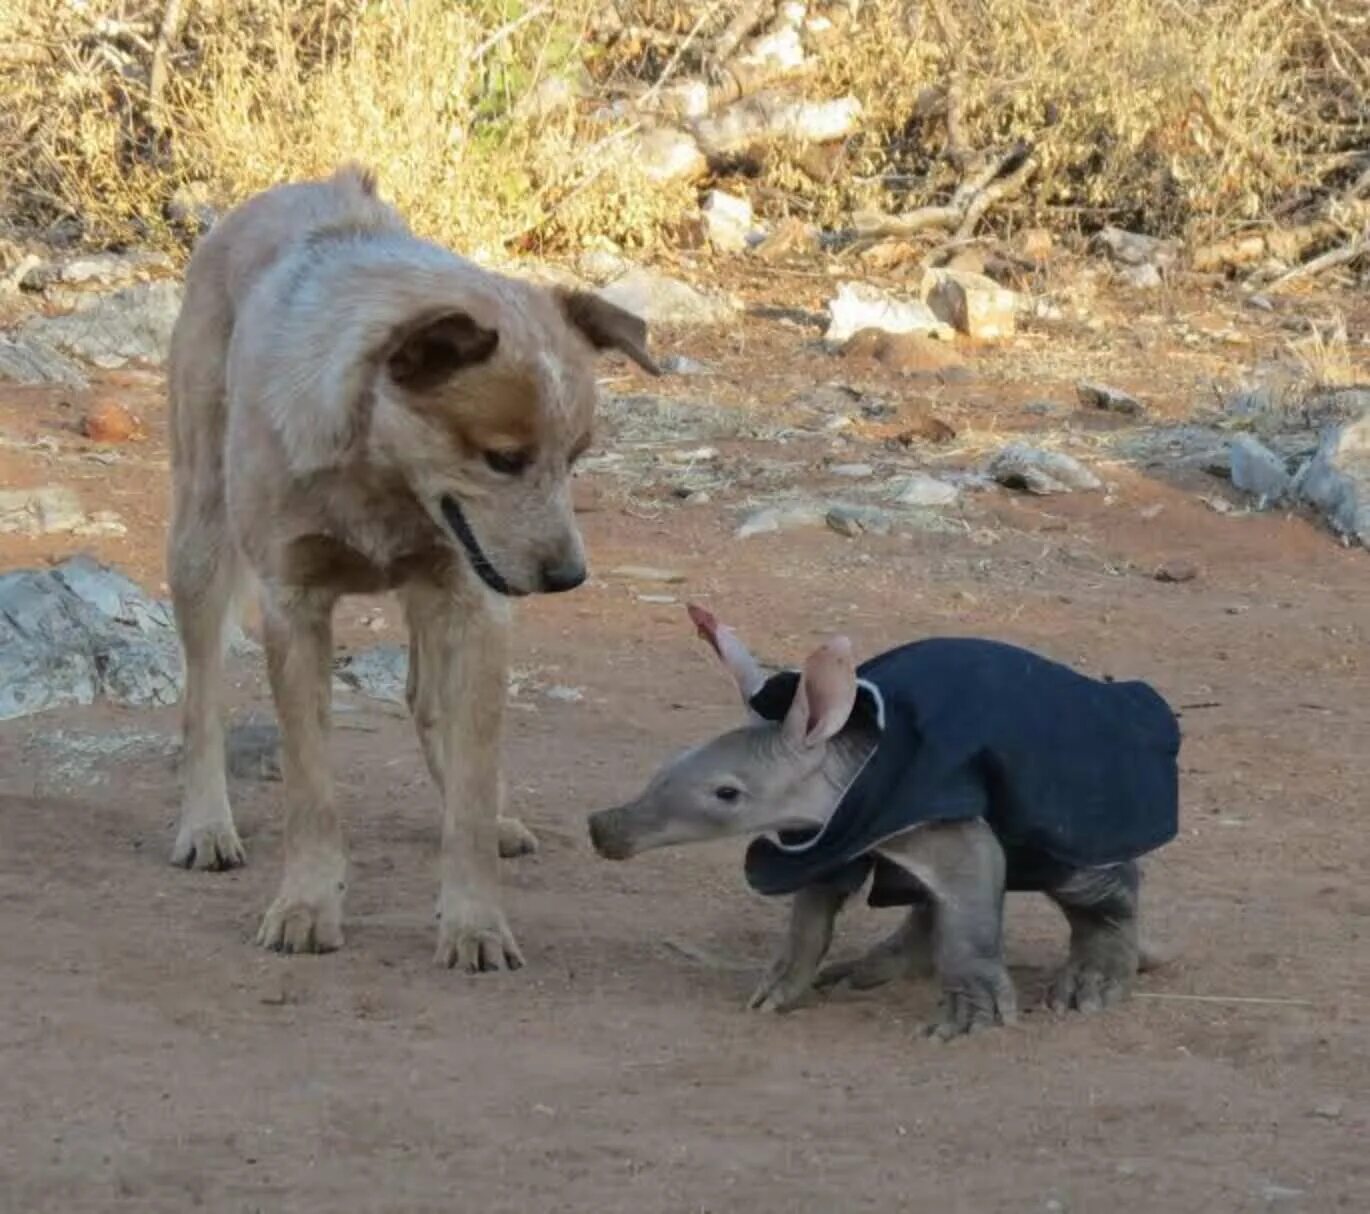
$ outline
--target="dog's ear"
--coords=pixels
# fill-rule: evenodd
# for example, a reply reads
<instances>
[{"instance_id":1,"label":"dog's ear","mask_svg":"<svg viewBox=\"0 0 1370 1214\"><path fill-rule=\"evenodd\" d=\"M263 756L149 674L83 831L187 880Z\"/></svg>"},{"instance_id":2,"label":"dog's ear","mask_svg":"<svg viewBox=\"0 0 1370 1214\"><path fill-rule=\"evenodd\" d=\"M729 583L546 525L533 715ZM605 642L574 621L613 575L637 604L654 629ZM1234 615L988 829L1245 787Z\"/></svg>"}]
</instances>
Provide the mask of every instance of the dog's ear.
<instances>
[{"instance_id":1,"label":"dog's ear","mask_svg":"<svg viewBox=\"0 0 1370 1214\"><path fill-rule=\"evenodd\" d=\"M484 362L493 355L499 344L499 331L485 328L464 312L453 311L418 318L400 327L393 336L385 357L385 364L391 378L400 387L413 391L424 391L444 382L459 371Z\"/></svg>"},{"instance_id":2,"label":"dog's ear","mask_svg":"<svg viewBox=\"0 0 1370 1214\"><path fill-rule=\"evenodd\" d=\"M617 349L650 374L659 376L662 372L647 350L647 325L641 318L589 291L557 288L555 294L563 314L571 325L579 331L595 350Z\"/></svg>"}]
</instances>

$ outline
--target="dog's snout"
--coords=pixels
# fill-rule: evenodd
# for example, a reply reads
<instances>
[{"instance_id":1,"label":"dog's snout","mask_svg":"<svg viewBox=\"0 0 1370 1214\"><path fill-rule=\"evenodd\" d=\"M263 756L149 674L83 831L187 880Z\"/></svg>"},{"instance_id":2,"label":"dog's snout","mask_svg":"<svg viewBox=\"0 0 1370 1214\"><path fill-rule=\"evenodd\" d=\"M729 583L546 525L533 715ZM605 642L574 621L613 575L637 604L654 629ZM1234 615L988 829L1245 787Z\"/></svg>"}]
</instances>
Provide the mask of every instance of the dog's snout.
<instances>
[{"instance_id":1,"label":"dog's snout","mask_svg":"<svg viewBox=\"0 0 1370 1214\"><path fill-rule=\"evenodd\" d=\"M571 590L581 585L586 579L587 571L584 560L577 556L544 564L540 572L541 588L545 593L557 593Z\"/></svg>"}]
</instances>

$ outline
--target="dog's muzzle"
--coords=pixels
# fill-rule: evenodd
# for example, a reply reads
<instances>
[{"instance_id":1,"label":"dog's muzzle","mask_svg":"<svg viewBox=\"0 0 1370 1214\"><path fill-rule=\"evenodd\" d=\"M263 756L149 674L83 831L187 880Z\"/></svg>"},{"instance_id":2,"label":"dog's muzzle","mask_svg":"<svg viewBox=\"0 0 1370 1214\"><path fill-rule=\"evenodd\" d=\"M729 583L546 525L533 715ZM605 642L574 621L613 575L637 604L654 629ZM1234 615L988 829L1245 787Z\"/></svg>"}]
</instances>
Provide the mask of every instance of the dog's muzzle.
<instances>
[{"instance_id":1,"label":"dog's muzzle","mask_svg":"<svg viewBox=\"0 0 1370 1214\"><path fill-rule=\"evenodd\" d=\"M528 592L514 589L493 565L483 551L457 502L451 496L443 495L440 504L443 516L451 530L461 544L478 576L492 591L505 596L518 596Z\"/></svg>"}]
</instances>

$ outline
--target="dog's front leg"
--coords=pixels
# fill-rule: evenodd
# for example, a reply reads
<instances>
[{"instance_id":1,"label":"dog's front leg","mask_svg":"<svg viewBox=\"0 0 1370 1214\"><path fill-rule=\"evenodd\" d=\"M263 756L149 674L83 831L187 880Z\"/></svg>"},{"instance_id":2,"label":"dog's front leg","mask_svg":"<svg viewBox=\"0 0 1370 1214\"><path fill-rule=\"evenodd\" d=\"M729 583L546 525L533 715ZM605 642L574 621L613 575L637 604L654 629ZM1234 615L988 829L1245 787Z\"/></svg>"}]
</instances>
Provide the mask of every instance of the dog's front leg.
<instances>
[{"instance_id":1,"label":"dog's front leg","mask_svg":"<svg viewBox=\"0 0 1370 1214\"><path fill-rule=\"evenodd\" d=\"M500 752L507 682L510 617L509 605L480 589L419 584L408 589L405 596L411 639L408 697L426 757L442 799L441 880L438 908L437 964L473 972L519 968L524 961L500 906L498 867L503 837L511 829L523 828L499 815L501 794Z\"/></svg>"},{"instance_id":2,"label":"dog's front leg","mask_svg":"<svg viewBox=\"0 0 1370 1214\"><path fill-rule=\"evenodd\" d=\"M270 680L282 731L282 763L286 798L284 874L279 894L265 914L258 935L259 945L284 952L325 952L339 948L347 865L343 836L335 804L327 751L330 712L333 597L316 592L267 590L264 605L264 628Z\"/></svg>"}]
</instances>

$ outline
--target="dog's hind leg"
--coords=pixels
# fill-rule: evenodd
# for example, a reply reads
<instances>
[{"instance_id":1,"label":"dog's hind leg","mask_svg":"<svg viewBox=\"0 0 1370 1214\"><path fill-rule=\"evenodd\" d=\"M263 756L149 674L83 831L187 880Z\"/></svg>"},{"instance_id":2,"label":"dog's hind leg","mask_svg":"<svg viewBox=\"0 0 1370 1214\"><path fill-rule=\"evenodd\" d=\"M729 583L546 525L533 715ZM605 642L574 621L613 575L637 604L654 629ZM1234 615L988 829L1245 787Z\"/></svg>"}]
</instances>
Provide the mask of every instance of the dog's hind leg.
<instances>
[{"instance_id":1,"label":"dog's hind leg","mask_svg":"<svg viewBox=\"0 0 1370 1214\"><path fill-rule=\"evenodd\" d=\"M411 640L408 698L426 758L442 800L441 883L438 905L437 963L473 972L519 968L524 961L500 906L498 856L520 825L501 826L500 748L506 695L510 615L508 605L477 587L464 585L457 574L437 581L411 583L403 593Z\"/></svg>"},{"instance_id":2,"label":"dog's hind leg","mask_svg":"<svg viewBox=\"0 0 1370 1214\"><path fill-rule=\"evenodd\" d=\"M227 528L221 494L215 497L212 486L179 483L168 545L168 579L185 662L186 682L183 709L183 801L171 859L174 864L189 868L219 870L243 864L244 851L236 831L228 799L225 768L222 690L226 628L230 621L241 583L241 559Z\"/></svg>"},{"instance_id":3,"label":"dog's hind leg","mask_svg":"<svg viewBox=\"0 0 1370 1214\"><path fill-rule=\"evenodd\" d=\"M1077 870L1047 893L1066 915L1071 931L1069 959L1048 987L1047 1004L1054 1010L1098 1011L1125 998L1139 969L1138 910L1141 871L1134 860L1105 868Z\"/></svg>"},{"instance_id":4,"label":"dog's hind leg","mask_svg":"<svg viewBox=\"0 0 1370 1214\"><path fill-rule=\"evenodd\" d=\"M327 952L341 947L343 899L346 887L347 857L329 769L327 748L331 701L332 615L335 600L331 594L301 590L276 591L266 596L263 615L269 674L282 734L282 762L286 799L284 872L279 893L264 915L257 939L261 946L285 952Z\"/></svg>"}]
</instances>

